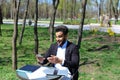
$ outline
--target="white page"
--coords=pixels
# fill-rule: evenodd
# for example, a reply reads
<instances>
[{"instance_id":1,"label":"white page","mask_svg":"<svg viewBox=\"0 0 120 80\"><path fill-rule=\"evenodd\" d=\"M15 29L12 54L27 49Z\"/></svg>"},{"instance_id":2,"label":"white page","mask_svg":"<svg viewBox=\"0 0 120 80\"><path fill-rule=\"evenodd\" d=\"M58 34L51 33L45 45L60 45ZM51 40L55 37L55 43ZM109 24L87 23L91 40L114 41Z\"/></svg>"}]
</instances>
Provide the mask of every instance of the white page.
<instances>
[{"instance_id":1,"label":"white page","mask_svg":"<svg viewBox=\"0 0 120 80\"><path fill-rule=\"evenodd\" d=\"M29 79L32 80L47 80L46 75L41 69L40 67L38 70L37 68L37 70L30 74L28 74Z\"/></svg>"},{"instance_id":2,"label":"white page","mask_svg":"<svg viewBox=\"0 0 120 80\"><path fill-rule=\"evenodd\" d=\"M61 75L66 76L68 77L70 73L69 72L68 68L66 67L64 67L59 64L56 65L58 66L52 67L41 67L36 70L37 71L32 72L21 70L17 70L17 73L21 73L20 75L18 74L19 76L24 78L25 77L26 78L27 76L27 79L32 80L48 80L49 76L48 78L48 74L53 75L53 77L56 76L57 78L57 75ZM55 68L57 70L57 74L55 76L54 74ZM21 74L22 74L22 75L21 76Z\"/></svg>"},{"instance_id":3,"label":"white page","mask_svg":"<svg viewBox=\"0 0 120 80\"><path fill-rule=\"evenodd\" d=\"M62 64L56 64L55 66L58 70L58 75L63 75L67 77L71 77L71 74L68 68L63 66L60 65Z\"/></svg>"}]
</instances>

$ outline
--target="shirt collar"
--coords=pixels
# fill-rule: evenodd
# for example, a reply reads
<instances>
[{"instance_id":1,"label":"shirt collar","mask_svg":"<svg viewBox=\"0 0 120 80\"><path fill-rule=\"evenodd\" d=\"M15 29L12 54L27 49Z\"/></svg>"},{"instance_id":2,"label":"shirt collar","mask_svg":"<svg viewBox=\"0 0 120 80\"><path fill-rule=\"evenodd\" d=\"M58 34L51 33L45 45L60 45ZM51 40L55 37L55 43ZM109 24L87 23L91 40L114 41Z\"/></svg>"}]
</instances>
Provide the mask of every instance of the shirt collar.
<instances>
[{"instance_id":1,"label":"shirt collar","mask_svg":"<svg viewBox=\"0 0 120 80\"><path fill-rule=\"evenodd\" d=\"M64 44L61 46L57 46L63 48L64 48L68 47L67 46L68 41L66 40Z\"/></svg>"}]
</instances>

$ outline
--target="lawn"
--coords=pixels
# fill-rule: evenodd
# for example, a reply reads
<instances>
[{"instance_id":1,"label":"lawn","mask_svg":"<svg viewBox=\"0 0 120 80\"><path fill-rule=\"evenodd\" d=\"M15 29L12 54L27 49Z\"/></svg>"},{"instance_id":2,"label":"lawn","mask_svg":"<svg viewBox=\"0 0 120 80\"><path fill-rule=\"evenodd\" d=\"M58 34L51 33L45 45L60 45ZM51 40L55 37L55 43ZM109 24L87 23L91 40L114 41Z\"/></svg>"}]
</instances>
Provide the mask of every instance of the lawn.
<instances>
[{"instance_id":1,"label":"lawn","mask_svg":"<svg viewBox=\"0 0 120 80\"><path fill-rule=\"evenodd\" d=\"M81 47L79 51L80 51L80 59L79 76L79 80L120 80L120 37L119 33L114 36L110 36L106 33L100 32L93 33L92 31L84 31L83 33L83 37ZM4 25L6 24L2 25L2 36L0 36L0 76L0 80L19 80L19 78L17 76L15 71L13 70L12 69L12 58L11 60L12 52L12 39L13 29L13 25ZM24 34L23 41L22 45L17 45L17 49L18 49L17 53L18 59L18 68L27 64L33 64L37 65L37 62L35 58L34 51L34 34L33 27L27 26ZM49 47L51 43L49 40L49 32L47 28L43 28L39 27L38 29L39 45L39 53L43 54L46 52ZM77 30L70 30L68 39L76 44L77 42ZM20 24L19 29L18 41L17 44L19 42L19 37L21 29Z\"/></svg>"}]
</instances>

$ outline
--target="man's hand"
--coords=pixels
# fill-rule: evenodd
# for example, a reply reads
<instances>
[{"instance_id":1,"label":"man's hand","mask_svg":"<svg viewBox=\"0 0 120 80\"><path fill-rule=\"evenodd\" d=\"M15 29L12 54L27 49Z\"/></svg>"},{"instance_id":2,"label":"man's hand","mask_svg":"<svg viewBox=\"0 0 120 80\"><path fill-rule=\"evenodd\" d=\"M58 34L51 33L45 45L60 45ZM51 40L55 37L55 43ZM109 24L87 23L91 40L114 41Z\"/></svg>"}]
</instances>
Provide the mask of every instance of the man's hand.
<instances>
[{"instance_id":1,"label":"man's hand","mask_svg":"<svg viewBox=\"0 0 120 80\"><path fill-rule=\"evenodd\" d=\"M37 53L36 58L39 63L42 63L45 59L45 58L38 54Z\"/></svg>"},{"instance_id":2,"label":"man's hand","mask_svg":"<svg viewBox=\"0 0 120 80\"><path fill-rule=\"evenodd\" d=\"M51 63L55 64L58 63L62 64L62 59L59 59L57 56L51 55L51 57L48 57L47 60Z\"/></svg>"}]
</instances>

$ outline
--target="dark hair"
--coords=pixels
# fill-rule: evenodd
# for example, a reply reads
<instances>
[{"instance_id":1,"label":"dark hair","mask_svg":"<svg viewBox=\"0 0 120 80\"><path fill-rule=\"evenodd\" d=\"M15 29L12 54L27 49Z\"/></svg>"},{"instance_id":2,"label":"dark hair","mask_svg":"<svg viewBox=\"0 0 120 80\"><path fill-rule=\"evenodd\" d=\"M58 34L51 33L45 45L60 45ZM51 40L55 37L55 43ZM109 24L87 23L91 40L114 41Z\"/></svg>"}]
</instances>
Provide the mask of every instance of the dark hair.
<instances>
[{"instance_id":1,"label":"dark hair","mask_svg":"<svg viewBox=\"0 0 120 80\"><path fill-rule=\"evenodd\" d=\"M60 31L63 32L64 35L67 35L68 31L68 28L67 27L63 25L59 25L58 27L57 25L55 31L58 32Z\"/></svg>"}]
</instances>

